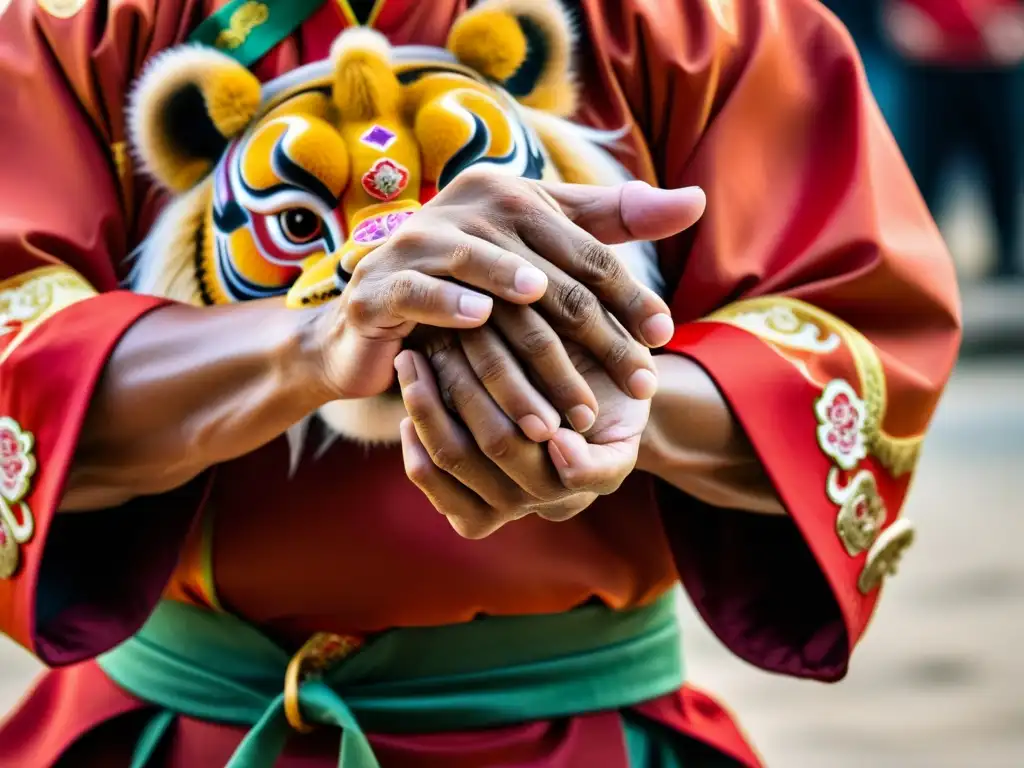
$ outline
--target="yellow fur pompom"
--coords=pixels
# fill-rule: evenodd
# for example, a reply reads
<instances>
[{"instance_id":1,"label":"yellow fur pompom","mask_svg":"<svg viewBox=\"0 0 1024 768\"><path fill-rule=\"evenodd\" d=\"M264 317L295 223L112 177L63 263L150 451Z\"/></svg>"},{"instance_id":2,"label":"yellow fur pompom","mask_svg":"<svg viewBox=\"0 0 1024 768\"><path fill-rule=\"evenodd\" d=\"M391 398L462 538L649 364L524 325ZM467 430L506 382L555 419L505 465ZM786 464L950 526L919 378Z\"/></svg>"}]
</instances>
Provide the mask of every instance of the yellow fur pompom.
<instances>
[{"instance_id":1,"label":"yellow fur pompom","mask_svg":"<svg viewBox=\"0 0 1024 768\"><path fill-rule=\"evenodd\" d=\"M397 114L400 100L400 86L389 61L390 47L385 38L375 31L359 28L342 33L332 48L331 56L335 64L335 78L333 90L333 97L342 121L366 121L382 116L393 116Z\"/></svg>"},{"instance_id":2,"label":"yellow fur pompom","mask_svg":"<svg viewBox=\"0 0 1024 768\"><path fill-rule=\"evenodd\" d=\"M221 135L229 138L234 136L246 127L259 107L261 99L261 87L258 79L246 70L234 67L224 67L210 72L205 80L199 83L206 103L208 114L214 126Z\"/></svg>"},{"instance_id":3,"label":"yellow fur pompom","mask_svg":"<svg viewBox=\"0 0 1024 768\"><path fill-rule=\"evenodd\" d=\"M526 59L528 48L527 40L518 21L510 14L497 10L488 10L471 14L456 22L451 31L447 46L462 63L489 78L501 82L513 76Z\"/></svg>"}]
</instances>

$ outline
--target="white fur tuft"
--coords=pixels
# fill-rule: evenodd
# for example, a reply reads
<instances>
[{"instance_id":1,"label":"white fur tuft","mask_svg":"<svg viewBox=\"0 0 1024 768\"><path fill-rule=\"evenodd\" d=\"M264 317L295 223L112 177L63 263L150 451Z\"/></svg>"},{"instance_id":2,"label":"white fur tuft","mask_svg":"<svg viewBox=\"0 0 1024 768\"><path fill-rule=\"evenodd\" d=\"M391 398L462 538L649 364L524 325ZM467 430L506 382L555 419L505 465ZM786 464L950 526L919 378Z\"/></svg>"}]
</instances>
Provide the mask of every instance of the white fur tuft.
<instances>
[{"instance_id":1,"label":"white fur tuft","mask_svg":"<svg viewBox=\"0 0 1024 768\"><path fill-rule=\"evenodd\" d=\"M400 397L383 395L368 398L332 401L321 407L318 412L327 425L349 439L366 444L394 444L400 439L399 424L408 414Z\"/></svg>"},{"instance_id":2,"label":"white fur tuft","mask_svg":"<svg viewBox=\"0 0 1024 768\"><path fill-rule=\"evenodd\" d=\"M203 227L209 203L211 181L207 180L191 190L176 197L166 206L149 232L130 257L133 261L126 283L133 292L169 298L180 302L202 305L201 291L195 267L197 236Z\"/></svg>"},{"instance_id":3,"label":"white fur tuft","mask_svg":"<svg viewBox=\"0 0 1024 768\"><path fill-rule=\"evenodd\" d=\"M373 29L362 27L356 27L343 31L333 42L330 49L330 60L336 64L340 58L350 50L365 50L376 53L386 61L391 61L391 45L384 35Z\"/></svg>"},{"instance_id":4,"label":"white fur tuft","mask_svg":"<svg viewBox=\"0 0 1024 768\"><path fill-rule=\"evenodd\" d=\"M162 113L155 105L184 81L198 81L200 72L206 71L212 66L235 65L234 60L219 51L199 45L183 45L161 52L150 59L129 95L126 111L127 117L130 149L138 166L144 172L159 181L147 158L158 156L160 150L155 144L155 136L159 135L160 127L153 123Z\"/></svg>"}]
</instances>

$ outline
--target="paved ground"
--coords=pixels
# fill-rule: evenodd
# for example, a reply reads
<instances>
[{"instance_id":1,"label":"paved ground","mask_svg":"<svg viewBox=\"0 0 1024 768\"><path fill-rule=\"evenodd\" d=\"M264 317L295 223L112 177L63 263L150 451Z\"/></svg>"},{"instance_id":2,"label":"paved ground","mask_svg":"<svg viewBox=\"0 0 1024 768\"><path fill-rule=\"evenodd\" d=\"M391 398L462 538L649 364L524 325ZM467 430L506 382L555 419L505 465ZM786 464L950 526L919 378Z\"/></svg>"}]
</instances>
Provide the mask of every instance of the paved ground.
<instances>
[{"instance_id":1,"label":"paved ground","mask_svg":"<svg viewBox=\"0 0 1024 768\"><path fill-rule=\"evenodd\" d=\"M1024 765L1024 544L1024 506L1017 486L1024 471L1024 359L973 361L961 367L944 401L925 452L908 513L919 526L918 543L906 554L900 574L892 581L847 680L833 687L787 680L762 673L729 656L689 611L686 615L688 664L693 682L719 692L740 717L772 768L1017 768ZM13 704L38 668L25 654L0 638L0 713Z\"/></svg>"}]
</instances>

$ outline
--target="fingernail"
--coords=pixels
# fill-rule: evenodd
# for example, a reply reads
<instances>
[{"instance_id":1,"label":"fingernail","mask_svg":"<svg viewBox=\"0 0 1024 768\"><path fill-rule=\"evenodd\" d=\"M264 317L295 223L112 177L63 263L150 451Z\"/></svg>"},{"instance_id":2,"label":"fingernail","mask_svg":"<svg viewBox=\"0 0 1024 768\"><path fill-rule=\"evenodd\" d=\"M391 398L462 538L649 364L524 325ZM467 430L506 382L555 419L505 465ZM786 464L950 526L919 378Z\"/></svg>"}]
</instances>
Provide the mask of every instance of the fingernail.
<instances>
[{"instance_id":1,"label":"fingernail","mask_svg":"<svg viewBox=\"0 0 1024 768\"><path fill-rule=\"evenodd\" d=\"M394 366L401 386L405 387L417 381L417 374L415 366L411 353L406 352L402 352L394 359Z\"/></svg>"},{"instance_id":2,"label":"fingernail","mask_svg":"<svg viewBox=\"0 0 1024 768\"><path fill-rule=\"evenodd\" d=\"M487 318L491 311L493 303L493 299L474 293L465 293L460 296L458 304L459 311L462 316L475 320L482 320Z\"/></svg>"},{"instance_id":3,"label":"fingernail","mask_svg":"<svg viewBox=\"0 0 1024 768\"><path fill-rule=\"evenodd\" d=\"M596 420L596 416L592 409L585 405L579 405L571 408L567 411L566 415L570 423L577 432L583 433L587 431L592 427Z\"/></svg>"},{"instance_id":4,"label":"fingernail","mask_svg":"<svg viewBox=\"0 0 1024 768\"><path fill-rule=\"evenodd\" d=\"M648 318L640 324L640 331L646 344L650 347L660 347L667 343L671 338L674 332L675 328L674 322L670 316L663 313L659 313Z\"/></svg>"},{"instance_id":5,"label":"fingernail","mask_svg":"<svg viewBox=\"0 0 1024 768\"><path fill-rule=\"evenodd\" d=\"M641 369L632 373L628 378L626 383L630 393L633 398L642 400L649 399L654 395L657 389L657 378L653 373L645 369Z\"/></svg>"},{"instance_id":6,"label":"fingernail","mask_svg":"<svg viewBox=\"0 0 1024 768\"><path fill-rule=\"evenodd\" d=\"M530 440L538 443L547 440L550 435L550 430L539 416L532 414L528 414L520 419L517 423L524 434Z\"/></svg>"},{"instance_id":7,"label":"fingernail","mask_svg":"<svg viewBox=\"0 0 1024 768\"><path fill-rule=\"evenodd\" d=\"M557 445L553 441L548 443L549 449L549 453L557 469L567 469L569 465Z\"/></svg>"},{"instance_id":8,"label":"fingernail","mask_svg":"<svg viewBox=\"0 0 1024 768\"><path fill-rule=\"evenodd\" d=\"M547 276L540 270L531 266L524 266L518 268L514 276L514 288L518 293L526 295L532 295L537 293L541 293L546 289L547 283Z\"/></svg>"}]
</instances>

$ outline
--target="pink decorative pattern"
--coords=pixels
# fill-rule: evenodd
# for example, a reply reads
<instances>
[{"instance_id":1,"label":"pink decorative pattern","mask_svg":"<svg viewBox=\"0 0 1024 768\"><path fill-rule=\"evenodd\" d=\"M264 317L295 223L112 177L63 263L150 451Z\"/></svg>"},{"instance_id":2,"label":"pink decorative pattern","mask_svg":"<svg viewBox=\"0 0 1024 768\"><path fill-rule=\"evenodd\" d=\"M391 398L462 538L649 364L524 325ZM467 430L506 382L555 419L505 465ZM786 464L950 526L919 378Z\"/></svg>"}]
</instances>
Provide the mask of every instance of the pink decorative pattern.
<instances>
[{"instance_id":1,"label":"pink decorative pattern","mask_svg":"<svg viewBox=\"0 0 1024 768\"><path fill-rule=\"evenodd\" d=\"M18 503L27 492L31 477L36 467L35 459L32 455L33 440L31 434L22 431L17 422L4 416L0 421L0 496L10 504Z\"/></svg>"},{"instance_id":2,"label":"pink decorative pattern","mask_svg":"<svg viewBox=\"0 0 1024 768\"><path fill-rule=\"evenodd\" d=\"M358 224L355 228L352 235L353 241L361 245L375 245L384 242L397 230L400 225L412 215L413 211L397 211L367 218Z\"/></svg>"},{"instance_id":3,"label":"pink decorative pattern","mask_svg":"<svg viewBox=\"0 0 1024 768\"><path fill-rule=\"evenodd\" d=\"M867 454L864 436L866 406L846 381L840 378L829 382L815 406L816 415L819 422L817 433L820 448L840 467L847 470L853 469Z\"/></svg>"}]
</instances>

